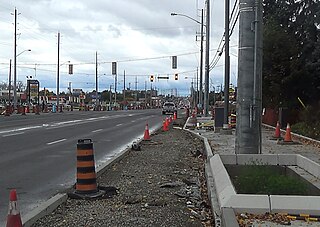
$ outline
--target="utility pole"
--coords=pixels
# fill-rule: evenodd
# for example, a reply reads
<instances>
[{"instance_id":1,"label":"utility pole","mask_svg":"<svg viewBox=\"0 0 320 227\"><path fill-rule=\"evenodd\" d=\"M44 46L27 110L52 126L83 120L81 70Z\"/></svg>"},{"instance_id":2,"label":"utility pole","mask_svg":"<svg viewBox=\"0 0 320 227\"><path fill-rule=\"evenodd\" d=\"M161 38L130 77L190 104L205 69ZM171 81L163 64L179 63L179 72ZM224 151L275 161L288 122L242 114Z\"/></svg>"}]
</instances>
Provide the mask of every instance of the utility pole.
<instances>
[{"instance_id":1,"label":"utility pole","mask_svg":"<svg viewBox=\"0 0 320 227\"><path fill-rule=\"evenodd\" d=\"M201 13L201 29L200 48L200 74L199 91L199 99L198 104L199 102L200 111L204 110L203 109L203 90L202 86L203 82L203 48L204 24L204 11L202 8ZM197 87L198 89L198 84Z\"/></svg>"},{"instance_id":2,"label":"utility pole","mask_svg":"<svg viewBox=\"0 0 320 227\"><path fill-rule=\"evenodd\" d=\"M112 96L112 89L111 91L112 85L110 85L110 89L109 92L110 90L109 95L110 93L109 100L109 109L111 110Z\"/></svg>"},{"instance_id":3,"label":"utility pole","mask_svg":"<svg viewBox=\"0 0 320 227\"><path fill-rule=\"evenodd\" d=\"M96 61L95 73L96 79L96 101L95 110L98 110L99 101L98 96L98 63L97 54L97 50L96 52L96 57L95 55Z\"/></svg>"},{"instance_id":4,"label":"utility pole","mask_svg":"<svg viewBox=\"0 0 320 227\"><path fill-rule=\"evenodd\" d=\"M123 102L125 106L126 97L125 96L125 91L126 93L125 89L126 91L125 87L126 83L125 84L126 73L124 69L124 78L123 91Z\"/></svg>"},{"instance_id":5,"label":"utility pole","mask_svg":"<svg viewBox=\"0 0 320 227\"><path fill-rule=\"evenodd\" d=\"M117 74L115 74L115 104L116 106L117 98Z\"/></svg>"},{"instance_id":6,"label":"utility pole","mask_svg":"<svg viewBox=\"0 0 320 227\"><path fill-rule=\"evenodd\" d=\"M225 76L224 95L224 116L223 127L224 129L228 129L229 128L228 124L229 108L229 93L230 73L230 65L229 46L229 23L230 5L230 0L225 0Z\"/></svg>"},{"instance_id":7,"label":"utility pole","mask_svg":"<svg viewBox=\"0 0 320 227\"><path fill-rule=\"evenodd\" d=\"M240 14L239 21L239 36L238 81L238 88L237 101L238 103L237 114L235 154L256 154L261 153L261 122L262 100L262 42L263 38L262 29L262 0L240 0L239 5L239 10Z\"/></svg>"},{"instance_id":8,"label":"utility pole","mask_svg":"<svg viewBox=\"0 0 320 227\"><path fill-rule=\"evenodd\" d=\"M208 115L209 103L209 75L210 71L209 66L209 53L210 41L209 43L210 37L210 0L207 0L206 9L206 49L205 68L205 86L204 105L204 114L207 118Z\"/></svg>"},{"instance_id":9,"label":"utility pole","mask_svg":"<svg viewBox=\"0 0 320 227\"><path fill-rule=\"evenodd\" d=\"M59 80L60 74L59 76L60 72L60 32L58 32L58 36L57 51L57 96L56 94L57 98L57 111L58 113L60 103L59 90L59 82L60 84Z\"/></svg>"},{"instance_id":10,"label":"utility pole","mask_svg":"<svg viewBox=\"0 0 320 227\"><path fill-rule=\"evenodd\" d=\"M145 81L145 108L147 108L147 81Z\"/></svg>"},{"instance_id":11,"label":"utility pole","mask_svg":"<svg viewBox=\"0 0 320 227\"><path fill-rule=\"evenodd\" d=\"M15 7L14 14L14 68L14 73L13 71L14 77L13 89L14 101L14 112L17 107L17 86L16 82L17 78L17 71L16 69L17 65L16 60L17 62L17 10Z\"/></svg>"},{"instance_id":12,"label":"utility pole","mask_svg":"<svg viewBox=\"0 0 320 227\"><path fill-rule=\"evenodd\" d=\"M9 85L8 90L9 92L8 97L9 101L8 99L9 103L9 106L11 106L11 64L12 60L10 58L9 67L9 83L8 87Z\"/></svg>"}]
</instances>

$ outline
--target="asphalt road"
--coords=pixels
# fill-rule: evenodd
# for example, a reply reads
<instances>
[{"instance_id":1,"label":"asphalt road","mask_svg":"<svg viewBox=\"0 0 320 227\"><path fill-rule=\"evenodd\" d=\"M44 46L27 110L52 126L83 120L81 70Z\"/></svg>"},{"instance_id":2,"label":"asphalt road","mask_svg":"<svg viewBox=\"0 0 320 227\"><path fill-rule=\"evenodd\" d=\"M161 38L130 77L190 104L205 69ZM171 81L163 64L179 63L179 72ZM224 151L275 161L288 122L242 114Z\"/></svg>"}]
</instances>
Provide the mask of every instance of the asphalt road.
<instances>
[{"instance_id":1,"label":"asphalt road","mask_svg":"<svg viewBox=\"0 0 320 227\"><path fill-rule=\"evenodd\" d=\"M59 192L64 190L75 183L76 165L76 147L78 139L92 139L94 144L94 150L96 165L99 165L113 157L115 153L119 152L132 144L132 142L142 137L145 129L146 122L148 122L150 131L161 126L163 117L159 108L154 110L142 110L107 112L83 112L77 111L71 112L42 114L40 115L30 114L26 116L17 115L13 115L9 117L0 116L0 225L5 222L8 210L9 196L10 189L15 188L18 194L18 203L21 215L28 213L40 203L48 199Z\"/></svg>"}]
</instances>

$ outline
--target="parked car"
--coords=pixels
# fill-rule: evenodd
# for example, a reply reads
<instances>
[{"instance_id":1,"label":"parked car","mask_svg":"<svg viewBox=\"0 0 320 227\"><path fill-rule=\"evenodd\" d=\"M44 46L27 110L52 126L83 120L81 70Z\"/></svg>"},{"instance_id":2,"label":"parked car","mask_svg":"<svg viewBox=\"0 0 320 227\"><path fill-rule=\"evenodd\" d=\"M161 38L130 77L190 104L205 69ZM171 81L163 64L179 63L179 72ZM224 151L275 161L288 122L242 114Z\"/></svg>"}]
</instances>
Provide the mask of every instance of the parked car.
<instances>
[{"instance_id":1,"label":"parked car","mask_svg":"<svg viewBox=\"0 0 320 227\"><path fill-rule=\"evenodd\" d=\"M173 113L177 111L177 109L174 103L172 102L165 102L163 105L162 110L162 114L175 114Z\"/></svg>"}]
</instances>

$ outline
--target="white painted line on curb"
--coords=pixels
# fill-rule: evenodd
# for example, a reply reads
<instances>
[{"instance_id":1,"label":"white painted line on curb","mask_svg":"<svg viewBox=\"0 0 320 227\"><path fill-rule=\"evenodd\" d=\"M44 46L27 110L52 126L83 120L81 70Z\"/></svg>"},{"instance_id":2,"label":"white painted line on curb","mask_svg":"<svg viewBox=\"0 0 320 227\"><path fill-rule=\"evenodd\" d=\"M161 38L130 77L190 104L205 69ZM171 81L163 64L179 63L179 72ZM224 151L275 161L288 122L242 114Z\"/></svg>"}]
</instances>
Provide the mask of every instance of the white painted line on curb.
<instances>
[{"instance_id":1,"label":"white painted line on curb","mask_svg":"<svg viewBox=\"0 0 320 227\"><path fill-rule=\"evenodd\" d=\"M51 145L65 141L67 139L63 139L55 141L48 143L47 144L47 145Z\"/></svg>"}]
</instances>

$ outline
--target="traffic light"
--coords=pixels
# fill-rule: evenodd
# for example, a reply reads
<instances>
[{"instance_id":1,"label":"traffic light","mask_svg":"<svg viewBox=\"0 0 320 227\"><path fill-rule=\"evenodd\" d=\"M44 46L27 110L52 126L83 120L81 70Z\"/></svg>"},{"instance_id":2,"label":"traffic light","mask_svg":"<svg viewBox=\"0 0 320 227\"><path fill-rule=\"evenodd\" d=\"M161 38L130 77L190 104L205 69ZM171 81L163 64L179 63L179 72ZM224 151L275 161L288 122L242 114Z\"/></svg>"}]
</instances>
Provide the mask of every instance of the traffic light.
<instances>
[{"instance_id":1,"label":"traffic light","mask_svg":"<svg viewBox=\"0 0 320 227\"><path fill-rule=\"evenodd\" d=\"M69 64L69 73L70 75L73 74L73 64Z\"/></svg>"},{"instance_id":2,"label":"traffic light","mask_svg":"<svg viewBox=\"0 0 320 227\"><path fill-rule=\"evenodd\" d=\"M178 80L178 74L176 72L175 76L175 80Z\"/></svg>"},{"instance_id":3,"label":"traffic light","mask_svg":"<svg viewBox=\"0 0 320 227\"><path fill-rule=\"evenodd\" d=\"M150 78L150 82L153 82L154 80L154 75L151 75Z\"/></svg>"}]
</instances>

